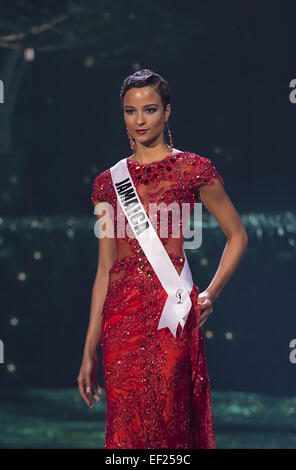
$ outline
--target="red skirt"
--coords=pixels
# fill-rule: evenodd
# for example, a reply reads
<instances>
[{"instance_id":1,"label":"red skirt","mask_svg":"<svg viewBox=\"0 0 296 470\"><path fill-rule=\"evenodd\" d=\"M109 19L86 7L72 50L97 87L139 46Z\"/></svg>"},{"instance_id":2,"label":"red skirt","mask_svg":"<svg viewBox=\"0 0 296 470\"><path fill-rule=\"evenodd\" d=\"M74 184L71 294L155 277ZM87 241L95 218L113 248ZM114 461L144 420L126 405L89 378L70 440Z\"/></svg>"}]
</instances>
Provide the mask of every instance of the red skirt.
<instances>
[{"instance_id":1,"label":"red skirt","mask_svg":"<svg viewBox=\"0 0 296 470\"><path fill-rule=\"evenodd\" d=\"M183 330L179 323L176 339L168 328L156 330L167 298L167 294L155 276L139 278L137 272L129 269L123 278L109 283L108 290L103 310L102 331L102 342L104 377L107 410L104 449L122 449L195 449L216 448L209 377L207 367L203 331L198 326L201 308L197 303L199 288L194 284L191 294L192 306Z\"/></svg>"}]
</instances>

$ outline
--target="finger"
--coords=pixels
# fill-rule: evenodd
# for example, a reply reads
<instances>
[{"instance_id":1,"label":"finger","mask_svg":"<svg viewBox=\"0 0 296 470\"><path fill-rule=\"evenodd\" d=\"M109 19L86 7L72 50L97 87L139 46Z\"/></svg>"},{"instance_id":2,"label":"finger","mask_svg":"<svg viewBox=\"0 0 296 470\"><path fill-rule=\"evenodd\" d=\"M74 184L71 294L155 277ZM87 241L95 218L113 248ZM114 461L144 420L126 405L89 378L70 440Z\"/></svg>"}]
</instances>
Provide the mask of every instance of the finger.
<instances>
[{"instance_id":1,"label":"finger","mask_svg":"<svg viewBox=\"0 0 296 470\"><path fill-rule=\"evenodd\" d=\"M100 386L98 385L97 381L95 381L92 388L96 390L96 392L100 393L101 394L102 394L102 390ZM96 394L97 395L94 395L98 402L99 400L100 402L100 397Z\"/></svg>"},{"instance_id":2,"label":"finger","mask_svg":"<svg viewBox=\"0 0 296 470\"><path fill-rule=\"evenodd\" d=\"M207 300L206 300L202 302L198 302L198 305L200 305L202 313L206 308L208 308Z\"/></svg>"},{"instance_id":3,"label":"finger","mask_svg":"<svg viewBox=\"0 0 296 470\"><path fill-rule=\"evenodd\" d=\"M203 320L204 322L205 316L203 313L199 318L199 319L200 324Z\"/></svg>"},{"instance_id":4,"label":"finger","mask_svg":"<svg viewBox=\"0 0 296 470\"><path fill-rule=\"evenodd\" d=\"M88 395L85 391L85 379L83 379L79 381L79 390L80 394L88 406L91 402L91 401Z\"/></svg>"},{"instance_id":5,"label":"finger","mask_svg":"<svg viewBox=\"0 0 296 470\"><path fill-rule=\"evenodd\" d=\"M203 309L209 308L210 307L212 303L211 303L210 299L206 299L203 303Z\"/></svg>"},{"instance_id":6,"label":"finger","mask_svg":"<svg viewBox=\"0 0 296 470\"><path fill-rule=\"evenodd\" d=\"M203 326L204 323L206 322L207 318L205 319L201 322L200 323L199 325L200 327Z\"/></svg>"},{"instance_id":7,"label":"finger","mask_svg":"<svg viewBox=\"0 0 296 470\"><path fill-rule=\"evenodd\" d=\"M92 405L92 401L89 397L85 390L85 384L83 382L79 382L79 388L80 394L88 406L90 406Z\"/></svg>"},{"instance_id":8,"label":"finger","mask_svg":"<svg viewBox=\"0 0 296 470\"><path fill-rule=\"evenodd\" d=\"M89 397L90 401L91 400L91 407L92 409L94 406L94 404L92 400L91 399L91 396L92 397L96 399L97 400L95 395L94 394L92 385L90 381L87 381L86 384L87 385L86 388L86 392ZM88 393L88 389L89 387L90 391Z\"/></svg>"},{"instance_id":9,"label":"finger","mask_svg":"<svg viewBox=\"0 0 296 470\"><path fill-rule=\"evenodd\" d=\"M204 314L208 315L211 313L212 313L213 309L211 304L204 306L203 309L202 313L206 313Z\"/></svg>"},{"instance_id":10,"label":"finger","mask_svg":"<svg viewBox=\"0 0 296 470\"><path fill-rule=\"evenodd\" d=\"M101 393L102 393L102 391L101 386L100 388L96 382L94 385L90 386L91 392L90 392L91 394L97 402L100 402L101 399L97 393L97 392ZM101 389L101 392L100 391Z\"/></svg>"},{"instance_id":11,"label":"finger","mask_svg":"<svg viewBox=\"0 0 296 470\"><path fill-rule=\"evenodd\" d=\"M102 399L97 395L96 391L97 393L97 388L98 387L95 386L91 387L92 392L91 392L93 397L94 397L97 402L98 402Z\"/></svg>"},{"instance_id":12,"label":"finger","mask_svg":"<svg viewBox=\"0 0 296 470\"><path fill-rule=\"evenodd\" d=\"M209 316L209 312L206 310L202 312L200 316L200 320L202 320L208 317Z\"/></svg>"},{"instance_id":13,"label":"finger","mask_svg":"<svg viewBox=\"0 0 296 470\"><path fill-rule=\"evenodd\" d=\"M94 387L101 395L103 392L102 388L98 385L97 381L95 381L94 386Z\"/></svg>"},{"instance_id":14,"label":"finger","mask_svg":"<svg viewBox=\"0 0 296 470\"><path fill-rule=\"evenodd\" d=\"M99 393L102 395L103 391L101 387L97 384L96 387Z\"/></svg>"},{"instance_id":15,"label":"finger","mask_svg":"<svg viewBox=\"0 0 296 470\"><path fill-rule=\"evenodd\" d=\"M199 326L200 326L207 320L210 313L205 311L200 315L199 322Z\"/></svg>"}]
</instances>

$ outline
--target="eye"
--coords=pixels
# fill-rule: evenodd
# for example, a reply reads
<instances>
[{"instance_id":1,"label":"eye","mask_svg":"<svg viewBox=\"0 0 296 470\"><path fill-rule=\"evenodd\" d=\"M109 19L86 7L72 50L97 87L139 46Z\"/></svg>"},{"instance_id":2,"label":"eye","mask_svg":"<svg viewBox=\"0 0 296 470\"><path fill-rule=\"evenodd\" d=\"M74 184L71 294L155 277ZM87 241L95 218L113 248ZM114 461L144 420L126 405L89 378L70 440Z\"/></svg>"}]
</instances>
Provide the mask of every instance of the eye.
<instances>
[{"instance_id":1,"label":"eye","mask_svg":"<svg viewBox=\"0 0 296 470\"><path fill-rule=\"evenodd\" d=\"M146 108L146 111L150 110L149 111L149 113L147 114L151 114L155 112L156 110L156 108L155 108L149 107L151 108ZM130 114L135 110L127 109L124 111L128 114Z\"/></svg>"}]
</instances>

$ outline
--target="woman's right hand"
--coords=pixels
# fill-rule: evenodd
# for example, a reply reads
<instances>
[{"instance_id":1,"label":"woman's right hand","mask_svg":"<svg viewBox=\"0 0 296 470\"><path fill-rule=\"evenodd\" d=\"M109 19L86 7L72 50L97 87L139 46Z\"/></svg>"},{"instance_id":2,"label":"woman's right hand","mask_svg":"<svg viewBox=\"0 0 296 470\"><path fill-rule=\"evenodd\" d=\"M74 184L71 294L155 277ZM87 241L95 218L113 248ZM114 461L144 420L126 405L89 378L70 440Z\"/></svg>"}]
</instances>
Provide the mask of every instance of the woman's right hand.
<instances>
[{"instance_id":1,"label":"woman's right hand","mask_svg":"<svg viewBox=\"0 0 296 470\"><path fill-rule=\"evenodd\" d=\"M98 360L97 356L88 356L83 358L79 374L77 378L79 390L80 394L88 406L89 405L92 409L94 406L94 404L90 397L91 395L98 403L101 399L96 393L97 390L101 395L103 391L102 388L98 385L97 380ZM90 392L87 392L87 387L90 387Z\"/></svg>"}]
</instances>

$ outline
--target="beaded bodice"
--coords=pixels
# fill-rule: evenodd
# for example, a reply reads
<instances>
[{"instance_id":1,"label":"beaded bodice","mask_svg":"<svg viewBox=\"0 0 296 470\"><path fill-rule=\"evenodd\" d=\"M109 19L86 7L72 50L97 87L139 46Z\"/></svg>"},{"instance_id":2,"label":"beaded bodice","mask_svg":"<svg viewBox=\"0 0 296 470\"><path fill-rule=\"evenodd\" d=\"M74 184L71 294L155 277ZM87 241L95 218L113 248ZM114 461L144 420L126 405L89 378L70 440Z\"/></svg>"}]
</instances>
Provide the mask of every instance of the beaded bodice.
<instances>
[{"instance_id":1,"label":"beaded bodice","mask_svg":"<svg viewBox=\"0 0 296 470\"><path fill-rule=\"evenodd\" d=\"M149 216L149 204L153 203L159 206L164 203L162 211L168 210L167 218L168 222L168 228L167 233L160 232L160 217L161 211L156 211L153 223L158 235L172 260L179 274L184 264L184 260L182 247L183 235L182 217L180 217L180 237L172 236L174 225L173 211L169 210L169 205L177 204L181 207L182 203L188 203L191 211L195 202L199 201L198 187L204 184L212 184L216 176L224 185L222 177L209 159L190 152L186 151L168 155L160 161L147 164L142 164L127 157L128 168L141 201ZM136 238L126 235L117 237L117 218L123 216L127 225L127 220L123 214L122 210L119 206L119 214L116 194L111 177L110 168L97 176L93 184L91 199L94 205L104 201L112 205L114 212L112 221L116 243L117 258L110 271L110 275L125 270L127 263L139 261L138 268L144 267L147 262L146 258ZM118 275L113 279L118 279L122 276Z\"/></svg>"}]
</instances>

